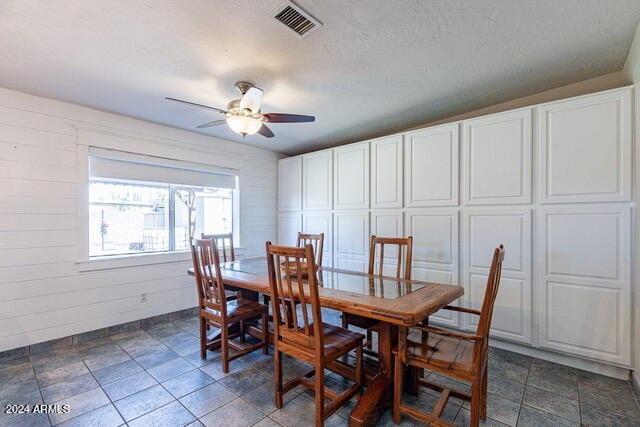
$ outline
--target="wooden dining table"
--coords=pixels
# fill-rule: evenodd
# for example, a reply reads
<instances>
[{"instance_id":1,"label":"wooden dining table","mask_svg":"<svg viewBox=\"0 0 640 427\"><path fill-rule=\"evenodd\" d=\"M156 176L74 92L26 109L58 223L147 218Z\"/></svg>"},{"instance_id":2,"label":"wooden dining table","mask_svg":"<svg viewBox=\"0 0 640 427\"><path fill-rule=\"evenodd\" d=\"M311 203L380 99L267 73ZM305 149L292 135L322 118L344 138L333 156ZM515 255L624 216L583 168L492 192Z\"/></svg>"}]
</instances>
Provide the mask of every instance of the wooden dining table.
<instances>
[{"instance_id":1,"label":"wooden dining table","mask_svg":"<svg viewBox=\"0 0 640 427\"><path fill-rule=\"evenodd\" d=\"M394 278L327 267L323 267L318 270L320 305L324 307L376 320L378 332L378 349L377 363L374 368L369 367L366 371L365 384L366 388L351 413L349 423L353 426L374 425L379 417L391 404L393 380L393 358L392 349L396 343L398 327L416 325L443 307L453 302L464 294L464 289L460 286ZM226 286L248 292L249 297L257 298L258 293L270 294L266 257L258 257L223 263L221 271ZM348 364L337 364L331 368L347 378L355 378L353 370ZM193 269L189 269L189 274L193 275Z\"/></svg>"}]
</instances>

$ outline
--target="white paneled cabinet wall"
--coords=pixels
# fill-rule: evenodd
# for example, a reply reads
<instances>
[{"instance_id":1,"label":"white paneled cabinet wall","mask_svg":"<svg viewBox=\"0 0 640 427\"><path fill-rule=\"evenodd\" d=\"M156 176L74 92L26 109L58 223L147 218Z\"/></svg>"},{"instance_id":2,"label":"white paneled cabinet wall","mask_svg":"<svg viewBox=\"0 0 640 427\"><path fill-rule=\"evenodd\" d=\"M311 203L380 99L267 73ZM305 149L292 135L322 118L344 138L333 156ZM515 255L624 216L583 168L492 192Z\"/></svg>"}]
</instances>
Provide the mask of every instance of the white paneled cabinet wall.
<instances>
[{"instance_id":1,"label":"white paneled cabinet wall","mask_svg":"<svg viewBox=\"0 0 640 427\"><path fill-rule=\"evenodd\" d=\"M632 140L632 86L418 130L284 159L279 164L279 243L292 243L298 230L326 233L324 264L366 272L369 236L414 236L413 278L465 286L465 295L457 304L480 308L493 247L503 242L507 251L493 319L493 337L548 352L550 359L559 353L627 368L631 361L631 262L632 232L631 216ZM430 321L473 331L478 319L444 311L435 314Z\"/></svg>"}]
</instances>

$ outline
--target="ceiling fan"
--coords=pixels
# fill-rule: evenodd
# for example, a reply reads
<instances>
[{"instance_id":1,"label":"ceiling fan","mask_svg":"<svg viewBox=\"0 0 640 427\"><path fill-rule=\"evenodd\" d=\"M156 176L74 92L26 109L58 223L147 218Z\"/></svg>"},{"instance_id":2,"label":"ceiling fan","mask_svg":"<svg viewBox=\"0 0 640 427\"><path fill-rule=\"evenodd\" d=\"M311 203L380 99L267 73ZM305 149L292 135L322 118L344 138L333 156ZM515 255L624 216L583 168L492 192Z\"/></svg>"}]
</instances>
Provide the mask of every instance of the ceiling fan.
<instances>
[{"instance_id":1,"label":"ceiling fan","mask_svg":"<svg viewBox=\"0 0 640 427\"><path fill-rule=\"evenodd\" d=\"M315 117L306 115L275 113L261 113L261 107L263 95L263 90L248 82L240 81L235 84L236 89L243 95L242 98L230 101L226 110L192 102L169 97L164 99L211 110L227 116L226 118L213 121L197 126L200 129L219 125L225 123L235 132L243 136L250 135L257 133L265 137L270 138L274 136L273 132L267 127L265 123L288 123L311 122L315 121Z\"/></svg>"}]
</instances>

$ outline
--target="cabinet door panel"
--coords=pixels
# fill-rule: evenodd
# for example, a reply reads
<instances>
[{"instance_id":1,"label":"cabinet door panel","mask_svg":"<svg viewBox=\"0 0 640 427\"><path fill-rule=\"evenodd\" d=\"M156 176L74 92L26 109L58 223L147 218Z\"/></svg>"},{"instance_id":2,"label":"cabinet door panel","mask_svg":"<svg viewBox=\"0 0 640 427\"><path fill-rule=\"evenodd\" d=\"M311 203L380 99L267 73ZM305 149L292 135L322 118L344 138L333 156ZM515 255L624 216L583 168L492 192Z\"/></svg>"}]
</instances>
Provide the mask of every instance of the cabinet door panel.
<instances>
[{"instance_id":1,"label":"cabinet door panel","mask_svg":"<svg viewBox=\"0 0 640 427\"><path fill-rule=\"evenodd\" d=\"M539 107L540 125L540 199L543 203L629 201L631 197L632 137L632 121L631 88L623 89L551 103Z\"/></svg>"},{"instance_id":2,"label":"cabinet door panel","mask_svg":"<svg viewBox=\"0 0 640 427\"><path fill-rule=\"evenodd\" d=\"M531 202L531 160L532 142L531 109L525 109L469 120L463 122L463 173L464 203L468 205L513 204L525 204Z\"/></svg>"},{"instance_id":3,"label":"cabinet door panel","mask_svg":"<svg viewBox=\"0 0 640 427\"><path fill-rule=\"evenodd\" d=\"M403 207L403 135L395 135L390 137L373 140L371 143L371 191L372 197L371 204L373 209L382 208L399 208Z\"/></svg>"},{"instance_id":4,"label":"cabinet door panel","mask_svg":"<svg viewBox=\"0 0 640 427\"><path fill-rule=\"evenodd\" d=\"M303 216L303 232L314 234L324 233L323 254L323 261L322 259L323 266L332 266L333 250L333 218L331 213L305 213Z\"/></svg>"},{"instance_id":5,"label":"cabinet door panel","mask_svg":"<svg viewBox=\"0 0 640 427\"><path fill-rule=\"evenodd\" d=\"M302 230L302 215L299 213L282 213L278 215L278 239L277 244L287 246L295 246L297 242L297 233Z\"/></svg>"},{"instance_id":6,"label":"cabinet door panel","mask_svg":"<svg viewBox=\"0 0 640 427\"><path fill-rule=\"evenodd\" d=\"M492 332L493 336L526 343L532 343L532 319L533 307L531 273L531 210L527 209L496 208L476 209L463 213L463 265L467 303L470 307L481 309L485 294L486 284L494 249L500 244L504 244L505 252L500 286L496 300L492 322ZM467 329L476 330L478 317L464 315L464 324Z\"/></svg>"},{"instance_id":7,"label":"cabinet door panel","mask_svg":"<svg viewBox=\"0 0 640 427\"><path fill-rule=\"evenodd\" d=\"M408 207L449 206L458 206L459 140L459 124L455 124L440 126L407 133L405 142L406 198Z\"/></svg>"},{"instance_id":8,"label":"cabinet door panel","mask_svg":"<svg viewBox=\"0 0 640 427\"><path fill-rule=\"evenodd\" d=\"M369 143L365 142L334 149L334 203L335 209L367 209L369 205Z\"/></svg>"},{"instance_id":9,"label":"cabinet door panel","mask_svg":"<svg viewBox=\"0 0 640 427\"><path fill-rule=\"evenodd\" d=\"M368 255L369 237L369 212L341 212L335 214L335 237L334 235L336 257L337 256L367 259Z\"/></svg>"},{"instance_id":10,"label":"cabinet door panel","mask_svg":"<svg viewBox=\"0 0 640 427\"><path fill-rule=\"evenodd\" d=\"M292 157L281 159L278 164L278 211L300 211L302 208L302 157Z\"/></svg>"},{"instance_id":11,"label":"cabinet door panel","mask_svg":"<svg viewBox=\"0 0 640 427\"><path fill-rule=\"evenodd\" d=\"M564 352L629 366L631 360L631 209L625 205L604 205L600 204L550 207L541 208L537 217L539 233L539 277L540 325L539 338L541 346Z\"/></svg>"},{"instance_id":12,"label":"cabinet door panel","mask_svg":"<svg viewBox=\"0 0 640 427\"><path fill-rule=\"evenodd\" d=\"M412 266L412 278L416 280L421 280L430 282L447 284L458 285L458 278L457 271L450 271L433 269L422 267L418 267ZM428 317L430 323L446 325L457 328L460 327L459 313L449 310L440 310ZM450 305L458 305L457 300Z\"/></svg>"},{"instance_id":13,"label":"cabinet door panel","mask_svg":"<svg viewBox=\"0 0 640 427\"><path fill-rule=\"evenodd\" d=\"M332 172L332 152L327 150L302 156L303 162L303 210L331 210L333 198L332 191L332 183L333 179Z\"/></svg>"}]
</instances>

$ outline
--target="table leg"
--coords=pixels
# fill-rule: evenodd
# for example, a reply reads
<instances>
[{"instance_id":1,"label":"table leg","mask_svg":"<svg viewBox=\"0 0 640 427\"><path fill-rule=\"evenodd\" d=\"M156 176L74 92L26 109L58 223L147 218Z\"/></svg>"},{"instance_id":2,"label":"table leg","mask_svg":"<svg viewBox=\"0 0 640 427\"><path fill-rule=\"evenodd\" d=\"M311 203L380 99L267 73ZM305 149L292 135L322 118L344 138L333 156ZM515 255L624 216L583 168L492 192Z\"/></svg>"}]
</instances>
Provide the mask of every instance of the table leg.
<instances>
[{"instance_id":1,"label":"table leg","mask_svg":"<svg viewBox=\"0 0 640 427\"><path fill-rule=\"evenodd\" d=\"M368 383L365 391L361 396L350 415L349 426L368 426L375 425L380 416L392 405L393 389L392 391L393 379L393 357L392 350L394 345L397 340L397 327L389 323L381 322L378 325L378 352L380 371L373 381Z\"/></svg>"}]
</instances>

